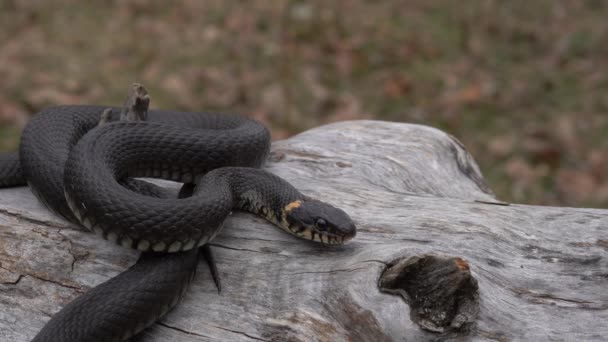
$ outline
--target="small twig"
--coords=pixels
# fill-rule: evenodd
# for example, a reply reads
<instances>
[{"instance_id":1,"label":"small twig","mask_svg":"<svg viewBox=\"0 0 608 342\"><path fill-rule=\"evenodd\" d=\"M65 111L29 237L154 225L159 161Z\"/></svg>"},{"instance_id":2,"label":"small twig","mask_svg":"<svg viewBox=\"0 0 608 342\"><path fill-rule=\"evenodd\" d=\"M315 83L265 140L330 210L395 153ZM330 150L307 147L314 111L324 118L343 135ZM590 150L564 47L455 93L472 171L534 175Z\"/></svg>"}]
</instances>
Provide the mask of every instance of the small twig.
<instances>
[{"instance_id":1,"label":"small twig","mask_svg":"<svg viewBox=\"0 0 608 342\"><path fill-rule=\"evenodd\" d=\"M112 110L112 108L107 108L102 112L98 126L102 126L110 122L111 122Z\"/></svg>"}]
</instances>

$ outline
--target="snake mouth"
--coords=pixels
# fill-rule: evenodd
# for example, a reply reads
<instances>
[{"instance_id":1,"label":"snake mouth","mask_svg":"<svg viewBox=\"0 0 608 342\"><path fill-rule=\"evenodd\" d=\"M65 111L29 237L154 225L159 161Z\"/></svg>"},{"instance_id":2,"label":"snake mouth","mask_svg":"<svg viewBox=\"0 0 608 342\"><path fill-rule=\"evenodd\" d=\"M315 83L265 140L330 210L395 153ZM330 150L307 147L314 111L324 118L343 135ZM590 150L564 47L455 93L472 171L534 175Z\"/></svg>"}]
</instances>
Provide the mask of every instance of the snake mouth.
<instances>
[{"instance_id":1,"label":"snake mouth","mask_svg":"<svg viewBox=\"0 0 608 342\"><path fill-rule=\"evenodd\" d=\"M327 203L321 201L308 198L303 198L305 199L292 201L284 207L281 215L282 219L281 222L284 229L299 237L309 240L319 242L326 245L340 245L355 237L356 233L356 226L349 216L343 211Z\"/></svg>"},{"instance_id":2,"label":"snake mouth","mask_svg":"<svg viewBox=\"0 0 608 342\"><path fill-rule=\"evenodd\" d=\"M344 235L336 234L325 231L320 231L313 226L297 226L293 227L290 227L289 231L295 235L304 239L321 243L325 245L341 245L350 240L355 236L353 235Z\"/></svg>"}]
</instances>

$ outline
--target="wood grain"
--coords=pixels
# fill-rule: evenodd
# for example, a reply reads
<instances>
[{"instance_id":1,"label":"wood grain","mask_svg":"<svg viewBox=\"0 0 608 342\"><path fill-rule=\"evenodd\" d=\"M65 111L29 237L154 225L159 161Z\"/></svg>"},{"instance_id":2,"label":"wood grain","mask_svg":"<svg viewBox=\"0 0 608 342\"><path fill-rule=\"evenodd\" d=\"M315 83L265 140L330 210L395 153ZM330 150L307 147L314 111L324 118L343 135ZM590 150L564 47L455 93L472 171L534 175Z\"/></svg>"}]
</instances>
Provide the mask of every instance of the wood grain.
<instances>
[{"instance_id":1,"label":"wood grain","mask_svg":"<svg viewBox=\"0 0 608 342\"><path fill-rule=\"evenodd\" d=\"M178 307L157 324L140 335L135 341L412 341L452 340L497 341L534 340L603 340L608 334L608 210L508 205L497 200L487 186L474 160L457 140L438 130L424 126L372 121L353 121L327 125L274 144L267 169L289 180L304 193L341 207L353 217L358 227L358 236L348 245L332 248L300 240L249 214L234 213L219 236L212 242L223 284L222 295L218 295L205 264L201 263L194 284ZM29 341L54 312L81 293L126 269L138 257L135 251L125 250L72 226L47 211L26 188L0 190L0 341ZM478 285L479 311L476 321L466 328L437 333L425 330L410 318L410 309L402 297L380 292L377 282L388 264L395 260L425 255L464 259Z\"/></svg>"}]
</instances>

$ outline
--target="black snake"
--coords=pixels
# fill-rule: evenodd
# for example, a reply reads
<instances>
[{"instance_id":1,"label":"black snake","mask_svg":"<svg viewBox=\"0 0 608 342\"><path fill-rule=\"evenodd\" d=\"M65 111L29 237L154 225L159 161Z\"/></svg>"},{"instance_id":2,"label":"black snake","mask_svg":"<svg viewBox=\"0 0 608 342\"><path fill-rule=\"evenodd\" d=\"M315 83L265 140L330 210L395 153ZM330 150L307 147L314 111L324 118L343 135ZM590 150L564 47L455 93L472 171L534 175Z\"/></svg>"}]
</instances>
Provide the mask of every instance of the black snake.
<instances>
[{"instance_id":1,"label":"black snake","mask_svg":"<svg viewBox=\"0 0 608 342\"><path fill-rule=\"evenodd\" d=\"M144 251L139 261L127 271L86 293L65 307L43 328L33 341L121 341L129 338L154 322L174 306L193 277L198 259L197 247L204 245L218 233L231 210L245 210L259 215L292 234L326 244L341 244L355 236L355 226L346 213L330 205L303 195L283 179L259 169L268 153L270 144L269 132L261 123L244 117L218 114L163 111L147 111L146 121L126 122L117 119L119 110L103 111L108 107L94 106L60 106L46 109L36 115L27 125L22 135L19 153L0 154L0 186L15 186L27 183L40 200L53 211L120 245ZM186 183L179 198L169 196L162 189L134 177L160 178ZM115 121L100 125L100 121Z\"/></svg>"}]
</instances>

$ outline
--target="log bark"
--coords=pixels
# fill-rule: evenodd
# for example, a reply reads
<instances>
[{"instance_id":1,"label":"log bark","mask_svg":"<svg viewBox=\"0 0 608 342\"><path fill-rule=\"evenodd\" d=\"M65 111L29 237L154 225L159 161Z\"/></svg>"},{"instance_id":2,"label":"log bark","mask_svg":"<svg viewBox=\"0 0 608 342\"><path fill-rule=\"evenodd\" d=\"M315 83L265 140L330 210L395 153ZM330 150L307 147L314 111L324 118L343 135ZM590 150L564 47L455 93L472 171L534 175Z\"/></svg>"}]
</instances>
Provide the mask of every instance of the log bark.
<instances>
[{"instance_id":1,"label":"log bark","mask_svg":"<svg viewBox=\"0 0 608 342\"><path fill-rule=\"evenodd\" d=\"M168 316L133 340L140 341L420 341L450 340L497 341L526 340L604 340L608 334L608 210L514 205L497 200L485 182L473 158L456 139L436 129L423 126L373 121L353 121L327 125L274 144L267 169L287 179L304 193L336 205L350 214L358 226L358 236L349 244L334 249L295 238L252 215L235 213L212 244L224 288L219 296L205 263L200 263L197 278L181 303ZM84 291L120 273L136 260L137 252L121 248L83 231L48 212L26 188L0 190L0 341L29 341L55 312Z\"/></svg>"}]
</instances>

